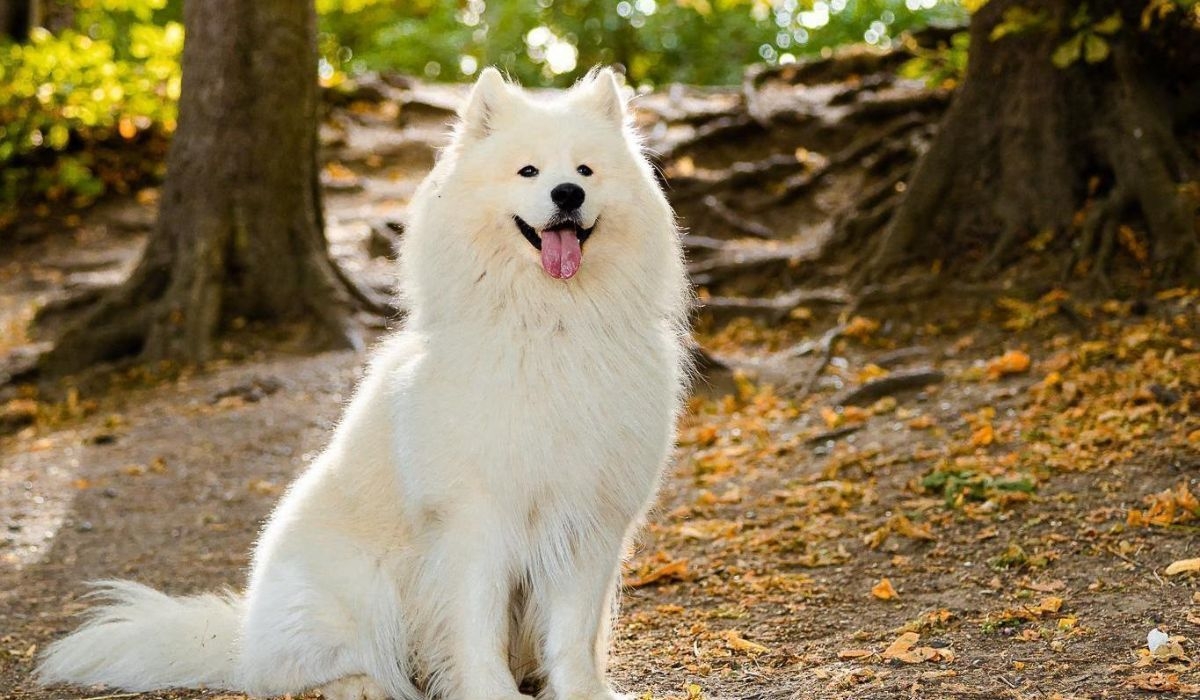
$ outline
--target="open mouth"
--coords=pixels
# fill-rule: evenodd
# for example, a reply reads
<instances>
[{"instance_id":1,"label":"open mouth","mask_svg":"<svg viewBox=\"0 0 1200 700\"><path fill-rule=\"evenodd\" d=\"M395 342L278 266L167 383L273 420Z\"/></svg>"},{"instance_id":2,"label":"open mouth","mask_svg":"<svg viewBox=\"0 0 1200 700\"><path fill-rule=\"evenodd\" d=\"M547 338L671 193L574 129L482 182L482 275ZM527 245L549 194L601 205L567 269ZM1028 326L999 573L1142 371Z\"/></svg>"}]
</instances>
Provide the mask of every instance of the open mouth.
<instances>
[{"instance_id":1,"label":"open mouth","mask_svg":"<svg viewBox=\"0 0 1200 700\"><path fill-rule=\"evenodd\" d=\"M588 239L595 227L583 228L579 222L571 219L560 219L552 222L539 232L519 217L514 215L514 219L520 232L531 245L540 252L542 265L545 272L556 279L569 279L577 273L581 264L583 243Z\"/></svg>"}]
</instances>

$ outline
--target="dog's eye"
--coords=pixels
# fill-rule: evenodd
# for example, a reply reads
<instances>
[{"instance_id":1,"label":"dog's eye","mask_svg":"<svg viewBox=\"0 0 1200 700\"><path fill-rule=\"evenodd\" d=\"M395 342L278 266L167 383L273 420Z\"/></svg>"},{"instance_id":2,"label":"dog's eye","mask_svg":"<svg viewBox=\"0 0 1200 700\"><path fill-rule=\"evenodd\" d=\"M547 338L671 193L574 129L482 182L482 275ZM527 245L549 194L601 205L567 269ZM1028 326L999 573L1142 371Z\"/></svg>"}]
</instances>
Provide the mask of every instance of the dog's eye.
<instances>
[{"instance_id":1,"label":"dog's eye","mask_svg":"<svg viewBox=\"0 0 1200 700\"><path fill-rule=\"evenodd\" d=\"M528 178L534 177L539 174L539 170L534 166L530 165L526 165L518 171L518 174L523 177Z\"/></svg>"},{"instance_id":2,"label":"dog's eye","mask_svg":"<svg viewBox=\"0 0 1200 700\"><path fill-rule=\"evenodd\" d=\"M577 172L581 175L585 177L591 176L593 174L593 170L586 164L582 164L577 167Z\"/></svg>"}]
</instances>

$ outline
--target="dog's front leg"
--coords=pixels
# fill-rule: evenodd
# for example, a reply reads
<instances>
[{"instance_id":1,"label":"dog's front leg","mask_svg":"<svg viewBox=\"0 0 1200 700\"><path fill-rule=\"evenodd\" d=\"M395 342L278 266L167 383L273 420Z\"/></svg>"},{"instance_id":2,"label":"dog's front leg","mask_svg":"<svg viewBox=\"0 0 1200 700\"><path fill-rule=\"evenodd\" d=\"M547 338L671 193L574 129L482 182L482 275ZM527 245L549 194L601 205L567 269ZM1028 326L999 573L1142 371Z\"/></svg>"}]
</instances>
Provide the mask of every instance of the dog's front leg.
<instances>
[{"instance_id":1,"label":"dog's front leg","mask_svg":"<svg viewBox=\"0 0 1200 700\"><path fill-rule=\"evenodd\" d=\"M615 700L620 697L611 691L605 679L608 639L612 618L614 597L617 593L621 546L620 539L601 536L602 540L586 543L574 548L574 555L566 570L551 576L543 583L539 604L545 612L545 624L543 656L548 685L541 697L547 700Z\"/></svg>"},{"instance_id":2,"label":"dog's front leg","mask_svg":"<svg viewBox=\"0 0 1200 700\"><path fill-rule=\"evenodd\" d=\"M456 513L440 520L430 532L422 566L420 604L424 614L425 648L417 653L423 657L430 680L431 695L440 700L529 700L518 689L507 661L509 625L508 609L512 586L511 544L503 538L508 529L484 507L467 507L462 502L455 507Z\"/></svg>"}]
</instances>

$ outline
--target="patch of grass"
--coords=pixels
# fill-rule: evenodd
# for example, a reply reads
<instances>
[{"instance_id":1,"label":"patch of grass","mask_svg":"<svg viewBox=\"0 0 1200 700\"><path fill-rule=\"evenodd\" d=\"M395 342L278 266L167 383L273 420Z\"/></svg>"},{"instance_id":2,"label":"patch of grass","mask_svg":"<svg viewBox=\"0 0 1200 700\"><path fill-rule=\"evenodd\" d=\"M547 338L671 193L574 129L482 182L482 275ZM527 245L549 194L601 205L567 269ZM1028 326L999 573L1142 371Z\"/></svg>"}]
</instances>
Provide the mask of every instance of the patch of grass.
<instances>
[{"instance_id":1,"label":"patch of grass","mask_svg":"<svg viewBox=\"0 0 1200 700\"><path fill-rule=\"evenodd\" d=\"M997 497L1018 493L1031 494L1036 492L1037 484L1031 476L1023 476L1012 478L1001 478L989 476L973 470L947 470L935 469L921 480L921 486L925 491L943 496L947 505L951 507L961 506L966 501L982 502L992 500Z\"/></svg>"}]
</instances>

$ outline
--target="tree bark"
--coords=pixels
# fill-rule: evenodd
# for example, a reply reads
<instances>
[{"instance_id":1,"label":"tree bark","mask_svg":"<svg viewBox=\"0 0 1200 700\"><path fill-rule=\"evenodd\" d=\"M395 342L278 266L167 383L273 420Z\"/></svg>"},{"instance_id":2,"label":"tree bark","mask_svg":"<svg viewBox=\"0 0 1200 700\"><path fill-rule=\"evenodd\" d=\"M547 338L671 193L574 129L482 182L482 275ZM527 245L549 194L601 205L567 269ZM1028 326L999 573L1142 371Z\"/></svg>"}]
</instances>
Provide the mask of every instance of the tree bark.
<instances>
[{"instance_id":1,"label":"tree bark","mask_svg":"<svg viewBox=\"0 0 1200 700\"><path fill-rule=\"evenodd\" d=\"M31 0L0 0L0 38L7 38L16 42L23 42L28 36L33 19L32 12L35 3Z\"/></svg>"},{"instance_id":2,"label":"tree bark","mask_svg":"<svg viewBox=\"0 0 1200 700\"><path fill-rule=\"evenodd\" d=\"M357 343L355 330L348 321L352 304L327 250L319 201L316 136L318 99L315 9L312 0L186 0L184 7L186 37L178 128L171 146L157 225L132 276L69 324L39 369L46 375L69 373L97 363L133 356L145 361L203 362L213 356L213 338L234 320L305 323L320 342Z\"/></svg>"},{"instance_id":3,"label":"tree bark","mask_svg":"<svg viewBox=\"0 0 1200 700\"><path fill-rule=\"evenodd\" d=\"M903 201L879 238L860 281L874 281L901 264L974 253L977 272L992 272L1022 241L1048 230L1073 248L1073 260L1089 262L1094 275L1103 276L1111 256L1117 224L1130 208L1142 216L1151 252L1151 265L1163 281L1200 280L1200 248L1196 229L1197 199L1187 185L1199 176L1195 158L1179 145L1179 131L1188 124L1177 107L1196 83L1198 33L1194 23L1182 9L1143 31L1140 24L1145 1L991 0L971 19L968 71L931 147L916 167ZM1091 64L1081 59L1062 69L1052 64L1053 51L1077 31L1071 22L1084 5L1092 23L1119 12L1123 25L1115 35L1103 37L1112 50L1107 59ZM1044 12L1044 24L992 40L991 34L1014 7ZM1091 214L1080 227L1076 213Z\"/></svg>"}]
</instances>

